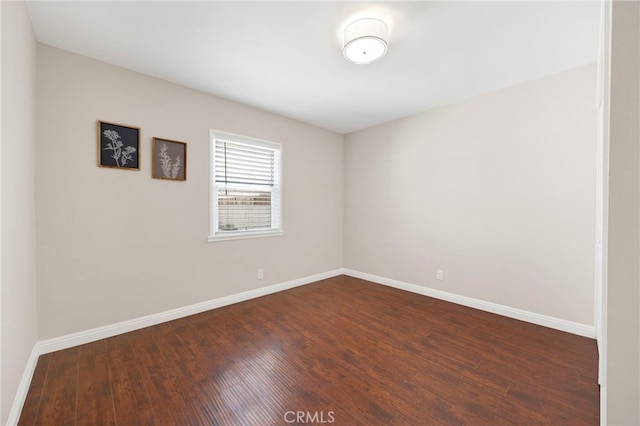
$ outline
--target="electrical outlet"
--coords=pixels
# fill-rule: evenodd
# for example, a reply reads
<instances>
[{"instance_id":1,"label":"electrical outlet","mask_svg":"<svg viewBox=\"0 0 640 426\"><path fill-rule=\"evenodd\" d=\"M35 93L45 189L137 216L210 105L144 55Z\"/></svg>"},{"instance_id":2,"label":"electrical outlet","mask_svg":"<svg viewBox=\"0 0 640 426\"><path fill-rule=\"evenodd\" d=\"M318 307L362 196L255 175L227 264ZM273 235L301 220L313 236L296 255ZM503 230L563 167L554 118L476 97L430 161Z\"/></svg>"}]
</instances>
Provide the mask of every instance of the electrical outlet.
<instances>
[{"instance_id":1,"label":"electrical outlet","mask_svg":"<svg viewBox=\"0 0 640 426\"><path fill-rule=\"evenodd\" d=\"M258 268L257 271L257 279L263 279L264 277L264 269L262 268Z\"/></svg>"},{"instance_id":2,"label":"electrical outlet","mask_svg":"<svg viewBox=\"0 0 640 426\"><path fill-rule=\"evenodd\" d=\"M444 280L444 271L440 269L437 269L436 272L436 279L439 280Z\"/></svg>"}]
</instances>

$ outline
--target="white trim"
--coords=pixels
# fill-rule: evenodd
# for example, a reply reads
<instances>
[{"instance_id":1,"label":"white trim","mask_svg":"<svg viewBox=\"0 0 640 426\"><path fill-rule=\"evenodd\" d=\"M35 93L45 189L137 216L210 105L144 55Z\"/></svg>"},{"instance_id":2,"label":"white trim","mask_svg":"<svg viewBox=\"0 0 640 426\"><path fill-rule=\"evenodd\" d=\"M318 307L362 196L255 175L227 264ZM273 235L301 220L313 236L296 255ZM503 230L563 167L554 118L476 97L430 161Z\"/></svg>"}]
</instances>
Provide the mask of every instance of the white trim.
<instances>
[{"instance_id":1,"label":"white trim","mask_svg":"<svg viewBox=\"0 0 640 426\"><path fill-rule=\"evenodd\" d=\"M507 306L481 300L446 292L400 281L357 271L349 269L344 269L344 274L357 278L427 296L443 300L508 317L555 329L586 337L595 338L595 328L591 326L527 311Z\"/></svg>"},{"instance_id":2,"label":"white trim","mask_svg":"<svg viewBox=\"0 0 640 426\"><path fill-rule=\"evenodd\" d=\"M283 235L283 191L282 177L283 147L281 143L221 131L214 129L210 129L209 134L209 217L210 221L208 242L214 242L250 238L256 238ZM218 186L215 180L215 147L217 138L225 139L236 144L243 144L249 146L257 146L269 149L274 151L274 184L270 189L272 196L272 219L271 228L263 230L223 232L218 229L218 222L216 214L218 202ZM237 188L242 188L248 185L237 185Z\"/></svg>"},{"instance_id":3,"label":"white trim","mask_svg":"<svg viewBox=\"0 0 640 426\"><path fill-rule=\"evenodd\" d=\"M36 342L28 360L20 382L18 386L12 406L8 416L6 425L10 426L17 425L31 382L40 354L40 347L39 342Z\"/></svg>"},{"instance_id":4,"label":"white trim","mask_svg":"<svg viewBox=\"0 0 640 426\"><path fill-rule=\"evenodd\" d=\"M601 132L601 139L599 148L602 153L601 163L597 164L601 170L599 186L602 205L601 210L601 252L599 271L601 275L596 287L597 291L595 308L597 321L596 326L599 359L598 368L598 382L600 386L600 424L606 425L608 413L607 380L608 334L607 330L608 318L608 251L609 185L610 118L611 76L611 33L612 29L611 16L612 2L604 0L602 4L601 15L601 36L602 50L599 63L602 68L602 81L600 117L602 125Z\"/></svg>"},{"instance_id":5,"label":"white trim","mask_svg":"<svg viewBox=\"0 0 640 426\"><path fill-rule=\"evenodd\" d=\"M343 274L342 268L331 271L261 288L206 301L187 306L121 322L84 331L66 335L38 342L40 346L40 355L88 343L165 322L248 300L304 285Z\"/></svg>"},{"instance_id":6,"label":"white trim","mask_svg":"<svg viewBox=\"0 0 640 426\"><path fill-rule=\"evenodd\" d=\"M280 229L267 229L269 230L246 231L225 231L218 232L213 235L208 237L207 241L210 242L233 240L252 238L280 236L284 235L284 232Z\"/></svg>"},{"instance_id":7,"label":"white trim","mask_svg":"<svg viewBox=\"0 0 640 426\"><path fill-rule=\"evenodd\" d=\"M245 144L250 146L257 145L276 150L282 150L282 144L278 142L271 141L264 139L223 131L215 129L210 129L210 135L211 139L215 144L215 140L218 136L223 139L228 139L231 141L238 143Z\"/></svg>"}]
</instances>

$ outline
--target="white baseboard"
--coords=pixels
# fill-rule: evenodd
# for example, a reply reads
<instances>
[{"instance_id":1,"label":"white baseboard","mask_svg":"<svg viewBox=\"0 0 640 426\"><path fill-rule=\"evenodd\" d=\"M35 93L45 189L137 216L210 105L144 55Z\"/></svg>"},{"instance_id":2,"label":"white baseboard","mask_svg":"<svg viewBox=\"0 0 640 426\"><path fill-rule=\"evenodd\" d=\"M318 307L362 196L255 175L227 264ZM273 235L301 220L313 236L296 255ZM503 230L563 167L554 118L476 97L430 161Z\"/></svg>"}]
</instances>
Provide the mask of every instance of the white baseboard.
<instances>
[{"instance_id":1,"label":"white baseboard","mask_svg":"<svg viewBox=\"0 0 640 426\"><path fill-rule=\"evenodd\" d=\"M17 424L20 416L37 362L40 355L84 344L180 318L278 292L340 275L344 272L341 268L331 271L261 288L206 301L199 303L117 323L50 339L36 342L26 366L15 396L13 405L7 420L7 425L12 426Z\"/></svg>"},{"instance_id":2,"label":"white baseboard","mask_svg":"<svg viewBox=\"0 0 640 426\"><path fill-rule=\"evenodd\" d=\"M357 278L423 295L439 299L512 318L590 338L595 338L595 327L527 311L507 306L442 291L383 277L348 269L343 269L344 274Z\"/></svg>"},{"instance_id":3,"label":"white baseboard","mask_svg":"<svg viewBox=\"0 0 640 426\"><path fill-rule=\"evenodd\" d=\"M40 354L39 349L39 343L36 342L28 360L16 393L13 404L8 416L6 426L14 426L18 424L19 419L27 394L35 369Z\"/></svg>"},{"instance_id":4,"label":"white baseboard","mask_svg":"<svg viewBox=\"0 0 640 426\"><path fill-rule=\"evenodd\" d=\"M40 355L84 344L136 330L169 321L252 299L344 274L342 269L335 270L261 288L206 301L187 306L166 311L109 325L45 340L39 342L41 350Z\"/></svg>"}]
</instances>

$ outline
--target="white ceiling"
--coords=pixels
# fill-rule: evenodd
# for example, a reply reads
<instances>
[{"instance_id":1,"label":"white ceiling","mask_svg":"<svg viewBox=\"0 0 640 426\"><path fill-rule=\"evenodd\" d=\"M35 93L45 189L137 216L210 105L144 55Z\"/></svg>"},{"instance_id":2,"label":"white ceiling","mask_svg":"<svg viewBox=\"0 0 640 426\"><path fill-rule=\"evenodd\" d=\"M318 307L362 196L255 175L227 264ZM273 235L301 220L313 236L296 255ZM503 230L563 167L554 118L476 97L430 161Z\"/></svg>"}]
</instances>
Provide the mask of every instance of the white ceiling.
<instances>
[{"instance_id":1,"label":"white ceiling","mask_svg":"<svg viewBox=\"0 0 640 426\"><path fill-rule=\"evenodd\" d=\"M84 2L28 1L28 8L37 38L40 42L338 132L347 133L536 78L597 61L600 4L596 1L498 2L470 1L361 3L317 1L199 2ZM389 51L382 60L370 65L351 65L342 56L342 30L347 23L358 17L376 17L385 20L390 28Z\"/></svg>"}]
</instances>

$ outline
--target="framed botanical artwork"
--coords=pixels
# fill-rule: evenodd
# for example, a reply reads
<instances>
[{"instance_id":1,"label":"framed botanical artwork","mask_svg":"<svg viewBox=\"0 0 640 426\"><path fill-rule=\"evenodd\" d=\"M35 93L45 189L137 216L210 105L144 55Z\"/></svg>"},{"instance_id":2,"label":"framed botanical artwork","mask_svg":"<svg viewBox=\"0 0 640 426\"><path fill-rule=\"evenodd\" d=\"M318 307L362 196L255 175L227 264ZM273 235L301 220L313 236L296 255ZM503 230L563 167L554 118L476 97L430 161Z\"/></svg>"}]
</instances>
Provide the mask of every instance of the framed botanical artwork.
<instances>
[{"instance_id":1,"label":"framed botanical artwork","mask_svg":"<svg viewBox=\"0 0 640 426\"><path fill-rule=\"evenodd\" d=\"M185 181L187 174L187 143L165 139L157 138L153 137L152 172L152 177L158 179Z\"/></svg>"},{"instance_id":2,"label":"framed botanical artwork","mask_svg":"<svg viewBox=\"0 0 640 426\"><path fill-rule=\"evenodd\" d=\"M98 166L130 170L139 170L139 137L140 129L138 128L100 121L98 121Z\"/></svg>"}]
</instances>

